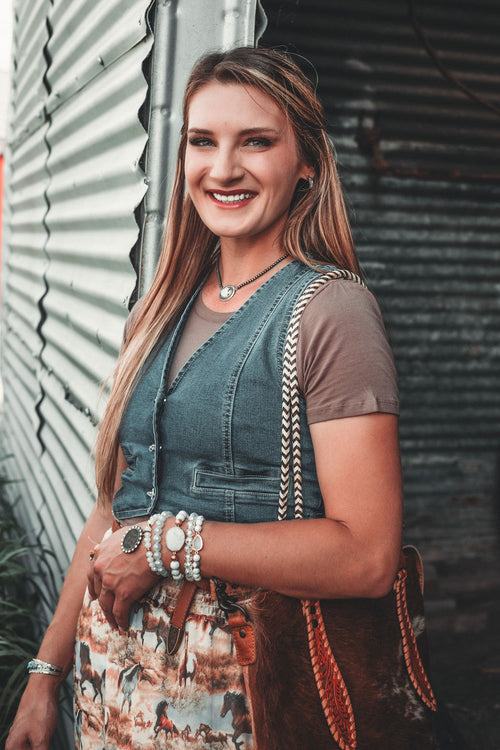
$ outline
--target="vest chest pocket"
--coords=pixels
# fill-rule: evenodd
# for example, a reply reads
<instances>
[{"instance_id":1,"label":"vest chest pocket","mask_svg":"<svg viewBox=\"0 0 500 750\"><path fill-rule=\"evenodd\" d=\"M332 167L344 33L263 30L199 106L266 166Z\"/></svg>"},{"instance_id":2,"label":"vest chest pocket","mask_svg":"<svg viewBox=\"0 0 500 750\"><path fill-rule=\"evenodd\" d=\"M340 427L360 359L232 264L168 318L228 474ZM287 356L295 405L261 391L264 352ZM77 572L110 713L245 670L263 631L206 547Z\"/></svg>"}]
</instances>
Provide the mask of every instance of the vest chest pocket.
<instances>
[{"instance_id":1,"label":"vest chest pocket","mask_svg":"<svg viewBox=\"0 0 500 750\"><path fill-rule=\"evenodd\" d=\"M192 491L207 503L207 514L221 515L225 521L246 522L250 523L272 521L277 519L280 484L280 478L254 474L246 474L230 475L210 470L195 468L193 474Z\"/></svg>"}]
</instances>

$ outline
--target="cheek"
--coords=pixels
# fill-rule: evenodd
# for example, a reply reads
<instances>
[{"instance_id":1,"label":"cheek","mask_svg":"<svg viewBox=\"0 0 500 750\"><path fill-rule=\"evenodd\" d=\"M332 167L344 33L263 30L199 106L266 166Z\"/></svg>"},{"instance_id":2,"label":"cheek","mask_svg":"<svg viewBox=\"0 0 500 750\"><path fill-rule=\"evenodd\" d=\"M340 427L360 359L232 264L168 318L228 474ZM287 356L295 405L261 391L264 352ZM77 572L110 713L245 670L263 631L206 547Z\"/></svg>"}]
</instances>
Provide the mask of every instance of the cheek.
<instances>
[{"instance_id":1,"label":"cheek","mask_svg":"<svg viewBox=\"0 0 500 750\"><path fill-rule=\"evenodd\" d=\"M187 154L184 161L184 171L186 183L189 191L196 188L197 183L199 180L203 171L203 167L202 160L194 154Z\"/></svg>"}]
</instances>

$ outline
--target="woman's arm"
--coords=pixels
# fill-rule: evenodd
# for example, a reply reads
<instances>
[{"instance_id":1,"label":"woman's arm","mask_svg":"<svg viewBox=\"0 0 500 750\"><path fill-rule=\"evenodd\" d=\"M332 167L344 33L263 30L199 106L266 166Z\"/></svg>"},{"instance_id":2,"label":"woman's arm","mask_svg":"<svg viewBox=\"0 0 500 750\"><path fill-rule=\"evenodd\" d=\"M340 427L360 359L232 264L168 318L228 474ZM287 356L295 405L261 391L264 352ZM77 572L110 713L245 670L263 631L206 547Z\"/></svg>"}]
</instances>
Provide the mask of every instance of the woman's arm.
<instances>
[{"instance_id":1,"label":"woman's arm","mask_svg":"<svg viewBox=\"0 0 500 750\"><path fill-rule=\"evenodd\" d=\"M201 564L203 576L216 576L236 583L263 586L292 596L308 598L378 597L387 593L394 580L400 555L402 519L402 489L398 439L397 417L386 414L372 414L311 424L317 472L325 506L325 519L246 525L206 524Z\"/></svg>"},{"instance_id":2,"label":"woman's arm","mask_svg":"<svg viewBox=\"0 0 500 750\"><path fill-rule=\"evenodd\" d=\"M95 505L81 534L62 589L58 605L38 652L38 658L62 668L60 678L51 675L31 674L6 744L6 750L24 750L28 748L47 749L57 721L57 704L61 684L72 667L76 626L87 582L87 575L90 552L102 538L103 534L111 525L111 514L102 510L99 506Z\"/></svg>"},{"instance_id":3,"label":"woman's arm","mask_svg":"<svg viewBox=\"0 0 500 750\"><path fill-rule=\"evenodd\" d=\"M205 522L203 529L204 548L201 554L201 570L204 578L217 577L238 584L273 589L292 596L307 598L380 597L389 591L396 572L401 542L402 497L397 418L387 414L372 414L318 423L311 426L318 476L325 504L326 518L251 524ZM126 530L121 529L99 545L94 563L89 574L89 589L98 598L108 619L123 629L127 628L130 605L155 581L146 561L144 546L128 556L121 552L120 543ZM163 548L163 559L168 568L168 550ZM174 523L169 519L165 529Z\"/></svg>"}]
</instances>

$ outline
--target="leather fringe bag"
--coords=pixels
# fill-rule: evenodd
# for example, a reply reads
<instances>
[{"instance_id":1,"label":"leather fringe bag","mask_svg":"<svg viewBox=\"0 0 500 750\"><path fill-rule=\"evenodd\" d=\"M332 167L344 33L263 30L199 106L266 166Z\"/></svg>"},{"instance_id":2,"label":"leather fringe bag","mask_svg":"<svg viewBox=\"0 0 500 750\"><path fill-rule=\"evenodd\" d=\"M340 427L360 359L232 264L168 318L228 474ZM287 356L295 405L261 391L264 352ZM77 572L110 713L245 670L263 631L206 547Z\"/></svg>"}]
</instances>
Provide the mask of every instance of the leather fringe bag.
<instances>
[{"instance_id":1,"label":"leather fringe bag","mask_svg":"<svg viewBox=\"0 0 500 750\"><path fill-rule=\"evenodd\" d=\"M224 593L227 584L219 584L221 606L226 607L239 661L245 666L247 694L252 708L254 741L258 750L425 750L436 747L432 729L432 715L437 709L436 700L426 675L425 665L427 657L422 593L423 583L421 560L415 548L402 549L400 566L391 592L381 599L298 600L270 591L257 591L252 598L237 605L234 598ZM293 491L296 518L302 518L302 498L299 399L296 362L296 348L301 313L314 292L331 279L346 278L362 284L360 279L349 272L335 271L319 277L302 293L292 316L285 346L283 380L282 465L279 520L286 518L291 463L293 468Z\"/></svg>"}]
</instances>

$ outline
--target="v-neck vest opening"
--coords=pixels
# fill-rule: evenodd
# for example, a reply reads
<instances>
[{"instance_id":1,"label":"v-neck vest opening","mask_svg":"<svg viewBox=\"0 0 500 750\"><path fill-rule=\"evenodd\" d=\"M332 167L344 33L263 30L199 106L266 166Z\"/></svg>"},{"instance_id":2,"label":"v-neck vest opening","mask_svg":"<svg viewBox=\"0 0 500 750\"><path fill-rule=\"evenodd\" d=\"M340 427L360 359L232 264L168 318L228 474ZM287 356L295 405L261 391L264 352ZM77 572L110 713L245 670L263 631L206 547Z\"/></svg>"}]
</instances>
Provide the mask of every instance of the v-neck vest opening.
<instances>
[{"instance_id":1,"label":"v-neck vest opening","mask_svg":"<svg viewBox=\"0 0 500 750\"><path fill-rule=\"evenodd\" d=\"M307 284L317 273L296 261L286 265L263 284L192 354L168 388L166 384L173 353L195 299L191 300L179 321L132 395L120 428L120 439L125 454L131 464L122 477L122 486L115 497L112 510L117 518L129 518L163 510L197 512L212 520L253 522L275 520L278 510L281 444L281 376L283 345L294 304ZM306 517L322 515L323 505L315 470L312 443L306 421L305 404L301 404L302 442L304 469L303 476Z\"/></svg>"}]
</instances>

